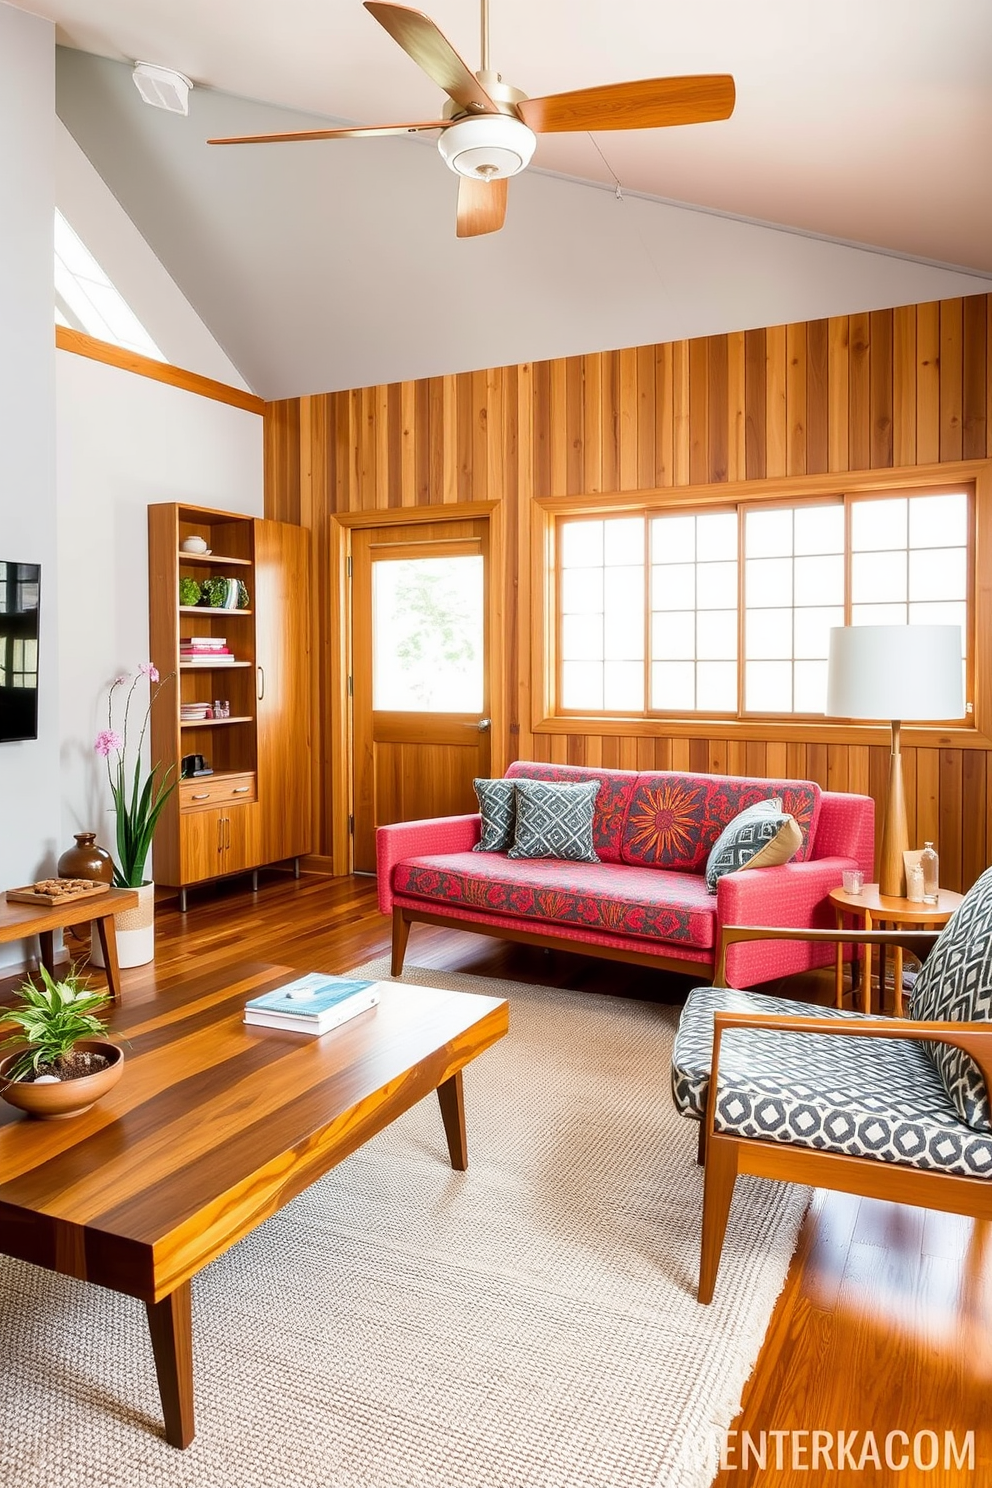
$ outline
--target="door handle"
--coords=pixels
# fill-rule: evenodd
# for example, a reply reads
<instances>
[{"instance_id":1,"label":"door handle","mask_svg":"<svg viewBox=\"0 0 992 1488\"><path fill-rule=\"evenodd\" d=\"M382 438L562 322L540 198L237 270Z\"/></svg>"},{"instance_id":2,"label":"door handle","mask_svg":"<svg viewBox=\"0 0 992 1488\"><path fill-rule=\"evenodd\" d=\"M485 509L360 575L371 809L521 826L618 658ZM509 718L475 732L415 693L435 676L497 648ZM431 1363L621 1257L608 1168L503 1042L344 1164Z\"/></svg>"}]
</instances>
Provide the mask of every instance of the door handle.
<instances>
[{"instance_id":1,"label":"door handle","mask_svg":"<svg viewBox=\"0 0 992 1488\"><path fill-rule=\"evenodd\" d=\"M225 837L225 850L230 850L231 846L231 822L229 817L224 819L226 828Z\"/></svg>"},{"instance_id":2,"label":"door handle","mask_svg":"<svg viewBox=\"0 0 992 1488\"><path fill-rule=\"evenodd\" d=\"M261 701L264 697L265 689L265 677L263 667L259 665L257 668L257 700Z\"/></svg>"},{"instance_id":3,"label":"door handle","mask_svg":"<svg viewBox=\"0 0 992 1488\"><path fill-rule=\"evenodd\" d=\"M491 729L491 718L483 718L478 721L477 728L480 733L487 732Z\"/></svg>"},{"instance_id":4,"label":"door handle","mask_svg":"<svg viewBox=\"0 0 992 1488\"><path fill-rule=\"evenodd\" d=\"M223 818L219 818L217 824L218 828L217 845L217 850L220 854L224 849L224 843Z\"/></svg>"}]
</instances>

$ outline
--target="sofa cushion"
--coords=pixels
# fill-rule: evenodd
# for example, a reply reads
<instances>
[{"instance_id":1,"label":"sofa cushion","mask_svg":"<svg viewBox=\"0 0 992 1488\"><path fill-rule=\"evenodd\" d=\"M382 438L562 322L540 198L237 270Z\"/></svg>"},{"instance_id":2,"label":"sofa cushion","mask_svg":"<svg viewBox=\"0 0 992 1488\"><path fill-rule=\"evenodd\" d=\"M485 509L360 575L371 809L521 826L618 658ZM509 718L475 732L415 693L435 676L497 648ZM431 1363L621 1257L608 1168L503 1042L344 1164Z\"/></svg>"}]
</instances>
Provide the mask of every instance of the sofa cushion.
<instances>
[{"instance_id":1,"label":"sofa cushion","mask_svg":"<svg viewBox=\"0 0 992 1488\"><path fill-rule=\"evenodd\" d=\"M519 779L513 782L516 795L516 819L513 843L508 852L511 858L536 859L554 859L596 863L600 862L593 845L593 816L599 788L599 781L571 782L551 782Z\"/></svg>"},{"instance_id":2,"label":"sofa cushion","mask_svg":"<svg viewBox=\"0 0 992 1488\"><path fill-rule=\"evenodd\" d=\"M708 888L715 894L719 878L726 874L755 868L778 866L788 862L801 845L802 839L800 828L792 816L783 812L780 797L774 797L767 801L758 802L742 811L721 833L708 856L705 875Z\"/></svg>"},{"instance_id":3,"label":"sofa cushion","mask_svg":"<svg viewBox=\"0 0 992 1488\"><path fill-rule=\"evenodd\" d=\"M473 786L479 803L481 819L481 838L473 850L479 852L506 851L513 843L516 817L515 786L513 782L503 779L474 779Z\"/></svg>"},{"instance_id":4,"label":"sofa cushion","mask_svg":"<svg viewBox=\"0 0 992 1488\"><path fill-rule=\"evenodd\" d=\"M927 1021L992 1022L992 868L986 870L971 888L941 934L916 980L909 1010L911 1018ZM992 1125L989 1096L980 1068L968 1054L948 1044L928 1043L925 1047L961 1119L976 1131L990 1133Z\"/></svg>"},{"instance_id":5,"label":"sofa cushion","mask_svg":"<svg viewBox=\"0 0 992 1488\"><path fill-rule=\"evenodd\" d=\"M622 845L622 861L696 873L702 872L709 853L723 829L745 808L774 795L782 800L783 811L794 817L802 833L802 843L792 860L800 863L809 858L820 804L820 788L813 782L699 775L676 772L653 772L640 775L628 806Z\"/></svg>"},{"instance_id":6,"label":"sofa cushion","mask_svg":"<svg viewBox=\"0 0 992 1488\"><path fill-rule=\"evenodd\" d=\"M598 857L604 863L621 861L622 835L628 806L639 777L636 772L520 761L510 764L506 774L507 779L530 779L565 782L595 780L600 784L593 817L593 844Z\"/></svg>"},{"instance_id":7,"label":"sofa cushion","mask_svg":"<svg viewBox=\"0 0 992 1488\"><path fill-rule=\"evenodd\" d=\"M611 934L624 934L685 944L709 951L715 944L716 902L701 877L643 868L630 868L618 873L612 866L544 860L515 860L499 855L467 852L407 859L394 868L393 887L398 894L461 907L468 906L483 912L577 925Z\"/></svg>"},{"instance_id":8,"label":"sofa cushion","mask_svg":"<svg viewBox=\"0 0 992 1488\"><path fill-rule=\"evenodd\" d=\"M769 1030L732 1029L723 1033L715 1127L721 1132L975 1178L992 1178L992 1140L962 1123L922 1043L901 1039L847 1039ZM864 1015L748 992L705 986L692 992L682 1013L673 1054L673 1097L681 1112L701 1118L705 1113L712 1056L714 1011L759 1012L865 1021Z\"/></svg>"}]
</instances>

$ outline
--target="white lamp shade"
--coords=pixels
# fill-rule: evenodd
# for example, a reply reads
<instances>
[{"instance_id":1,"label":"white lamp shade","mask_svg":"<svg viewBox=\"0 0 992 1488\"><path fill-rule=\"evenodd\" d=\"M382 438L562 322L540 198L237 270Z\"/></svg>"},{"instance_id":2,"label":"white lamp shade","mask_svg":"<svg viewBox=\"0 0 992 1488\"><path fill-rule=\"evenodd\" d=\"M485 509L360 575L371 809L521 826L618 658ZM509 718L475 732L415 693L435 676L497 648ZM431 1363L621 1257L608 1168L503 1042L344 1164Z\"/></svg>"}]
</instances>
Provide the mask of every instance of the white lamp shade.
<instances>
[{"instance_id":1,"label":"white lamp shade","mask_svg":"<svg viewBox=\"0 0 992 1488\"><path fill-rule=\"evenodd\" d=\"M891 720L954 720L964 716L961 627L953 625L870 626L832 627L830 634L827 697L827 713L836 717Z\"/></svg>"}]
</instances>

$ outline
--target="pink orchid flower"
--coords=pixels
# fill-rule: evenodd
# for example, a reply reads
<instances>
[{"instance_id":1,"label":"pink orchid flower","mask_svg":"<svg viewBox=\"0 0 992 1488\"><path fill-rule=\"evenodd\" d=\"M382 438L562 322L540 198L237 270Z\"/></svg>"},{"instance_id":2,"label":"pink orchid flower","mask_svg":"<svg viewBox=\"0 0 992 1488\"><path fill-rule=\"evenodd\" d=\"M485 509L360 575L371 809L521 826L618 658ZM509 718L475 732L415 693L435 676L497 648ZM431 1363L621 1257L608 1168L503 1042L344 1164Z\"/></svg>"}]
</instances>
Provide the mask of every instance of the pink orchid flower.
<instances>
[{"instance_id":1,"label":"pink orchid flower","mask_svg":"<svg viewBox=\"0 0 992 1488\"><path fill-rule=\"evenodd\" d=\"M119 752L123 742L122 735L115 730L109 729L102 731L98 734L94 744L94 749L101 757L106 758L113 752Z\"/></svg>"},{"instance_id":2,"label":"pink orchid flower","mask_svg":"<svg viewBox=\"0 0 992 1488\"><path fill-rule=\"evenodd\" d=\"M140 673L148 678L151 683L158 683L160 674L157 667L151 662L140 664L139 669Z\"/></svg>"}]
</instances>

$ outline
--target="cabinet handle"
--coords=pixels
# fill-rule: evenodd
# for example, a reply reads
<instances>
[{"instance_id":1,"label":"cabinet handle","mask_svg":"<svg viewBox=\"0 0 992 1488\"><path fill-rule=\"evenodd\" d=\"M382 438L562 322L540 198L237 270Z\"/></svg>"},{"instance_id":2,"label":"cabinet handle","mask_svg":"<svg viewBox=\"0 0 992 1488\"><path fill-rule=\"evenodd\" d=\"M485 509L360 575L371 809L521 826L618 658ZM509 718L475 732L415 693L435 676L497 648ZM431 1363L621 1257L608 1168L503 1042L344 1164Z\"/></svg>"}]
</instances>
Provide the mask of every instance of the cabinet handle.
<instances>
[{"instance_id":1,"label":"cabinet handle","mask_svg":"<svg viewBox=\"0 0 992 1488\"><path fill-rule=\"evenodd\" d=\"M231 823L229 818L225 818L226 832L225 849L230 851L231 845Z\"/></svg>"},{"instance_id":2,"label":"cabinet handle","mask_svg":"<svg viewBox=\"0 0 992 1488\"><path fill-rule=\"evenodd\" d=\"M263 667L259 665L257 668L257 700L261 701L264 697L265 689L265 677Z\"/></svg>"},{"instance_id":3,"label":"cabinet handle","mask_svg":"<svg viewBox=\"0 0 992 1488\"><path fill-rule=\"evenodd\" d=\"M232 794L237 794L246 793L250 792L251 787L246 786L242 787L237 787L232 789Z\"/></svg>"},{"instance_id":4,"label":"cabinet handle","mask_svg":"<svg viewBox=\"0 0 992 1488\"><path fill-rule=\"evenodd\" d=\"M223 818L219 818L217 823L218 829L217 850L220 854L224 849Z\"/></svg>"},{"instance_id":5,"label":"cabinet handle","mask_svg":"<svg viewBox=\"0 0 992 1488\"><path fill-rule=\"evenodd\" d=\"M208 792L203 793L195 793L191 795L190 800L208 800L210 797Z\"/></svg>"}]
</instances>

